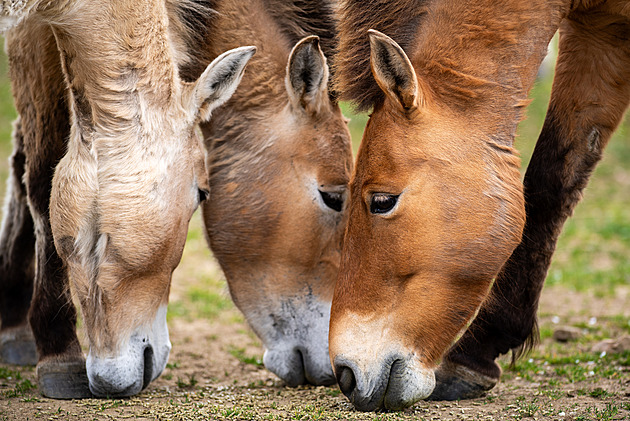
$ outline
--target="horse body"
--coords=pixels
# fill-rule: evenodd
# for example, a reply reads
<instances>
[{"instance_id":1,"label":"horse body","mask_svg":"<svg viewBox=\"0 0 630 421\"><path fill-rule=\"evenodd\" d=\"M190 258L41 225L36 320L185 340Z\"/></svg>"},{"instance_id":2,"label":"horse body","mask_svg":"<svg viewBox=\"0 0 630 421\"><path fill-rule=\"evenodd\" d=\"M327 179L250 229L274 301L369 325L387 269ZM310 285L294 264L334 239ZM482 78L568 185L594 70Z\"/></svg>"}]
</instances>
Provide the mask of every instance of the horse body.
<instances>
[{"instance_id":1,"label":"horse body","mask_svg":"<svg viewBox=\"0 0 630 421\"><path fill-rule=\"evenodd\" d=\"M150 0L139 2L53 2L40 5L6 35L15 100L20 117L15 133L14 178L20 171L26 173L26 197L10 192L7 220L21 219L18 226L3 224L3 265L8 268L2 283L7 298L20 287L28 292L31 279L16 279L34 264L30 260L7 254L21 236L20 246L27 250L37 241L35 287L29 318L39 353L38 380L42 393L51 397L106 396L128 396L139 392L158 376L166 364L170 348L166 323L166 310L171 274L181 258L189 219L199 202L199 191L208 189L201 143L193 129L200 118L207 119L212 109L231 96L254 49L244 48L223 55L213 62L195 83L183 83L178 76L166 3ZM68 282L82 309L90 346L85 379L85 363L74 330L75 313L67 289ZM23 299L20 318L7 317L7 307L2 307L3 330L24 330L28 299ZM36 239L23 227L33 224ZM50 127L39 126L39 119L53 122ZM27 200L32 221L25 215Z\"/></svg>"},{"instance_id":2,"label":"horse body","mask_svg":"<svg viewBox=\"0 0 630 421\"><path fill-rule=\"evenodd\" d=\"M337 273L344 222L346 189L352 167L350 136L340 109L328 93L328 67L322 51L331 54L333 33L332 5L325 1L296 2L292 1L259 0L246 3L224 0L213 4L219 15L209 24L215 36L209 48L210 57L243 42L257 46L258 52L248 66L248 71L232 98L214 114L211 124L202 125L208 152L208 166L211 197L202 206L208 241L226 276L232 298L266 348L263 360L266 367L292 386L306 383L327 384L334 382L327 344L330 304Z\"/></svg>"},{"instance_id":3,"label":"horse body","mask_svg":"<svg viewBox=\"0 0 630 421\"><path fill-rule=\"evenodd\" d=\"M344 1L341 6L339 53L337 57L338 91L364 109L374 107L365 131L351 185L349 219L331 314L330 355L341 389L359 409L402 408L430 395L434 399L456 399L475 396L495 385L501 372L494 360L499 354L522 347L534 329L537 301L561 226L579 199L589 175L630 100L630 56L628 2L575 3L559 1L508 2L431 0L425 2L397 1L391 3ZM512 143L532 85L550 39L560 27L560 57L548 116L522 188L518 171L519 161ZM454 340L480 312L455 346ZM442 364L432 372L442 356Z\"/></svg>"}]
</instances>

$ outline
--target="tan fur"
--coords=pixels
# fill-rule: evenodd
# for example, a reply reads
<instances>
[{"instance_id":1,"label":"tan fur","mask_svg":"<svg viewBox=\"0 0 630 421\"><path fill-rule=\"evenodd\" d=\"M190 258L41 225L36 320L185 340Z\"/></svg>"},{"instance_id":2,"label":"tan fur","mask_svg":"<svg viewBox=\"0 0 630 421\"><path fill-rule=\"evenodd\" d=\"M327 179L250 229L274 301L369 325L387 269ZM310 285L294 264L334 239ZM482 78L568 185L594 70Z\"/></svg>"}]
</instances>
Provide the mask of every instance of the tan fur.
<instances>
[{"instance_id":1,"label":"tan fur","mask_svg":"<svg viewBox=\"0 0 630 421\"><path fill-rule=\"evenodd\" d=\"M180 22L170 26L169 14L175 19L179 7L189 4L154 0L132 1L77 1L41 2L26 19L43 21L52 27L66 83L72 123L67 153L56 168L50 205L51 223L57 249L68 268L71 287L82 307L92 349L95 354L114 354L134 330L151 324L159 307L167 302L171 274L181 258L188 222L198 202L198 188L207 190L204 156L194 128L198 119L209 113L213 103L229 94L219 89L215 94L199 83L182 83L175 62L184 60L183 52L176 52L190 36L190 28ZM19 35L37 38L37 32Z\"/></svg>"},{"instance_id":2,"label":"tan fur","mask_svg":"<svg viewBox=\"0 0 630 421\"><path fill-rule=\"evenodd\" d=\"M213 55L240 43L253 43L259 50L248 66L248 73L230 101L215 113L211 122L202 126L206 141L211 190L210 199L203 204L203 215L210 245L225 273L232 297L268 349L277 347L279 342L294 335L293 331L308 329L313 308L302 308L312 301L323 307L317 317L324 319L327 328L327 314L337 273L345 213L321 207L318 189L334 189L344 196L352 167L350 139L345 120L337 104L330 100L326 86L311 95L291 97L287 68L294 37L308 35L307 29L290 22L288 11L296 8L289 2L255 0L247 3L225 0L214 5L219 15L213 24L217 34L209 48ZM314 332L300 346L307 351L315 345L325 351L326 335ZM280 312L295 307L295 321ZM260 325L273 325L277 332L273 334ZM309 382L318 383L323 379L310 378ZM327 365L327 353L320 357ZM282 334L284 324L289 330Z\"/></svg>"},{"instance_id":3,"label":"tan fur","mask_svg":"<svg viewBox=\"0 0 630 421\"><path fill-rule=\"evenodd\" d=\"M300 189L296 173L296 165L311 167L298 169L310 173L318 173L321 183L327 185L346 185L351 164L348 133L338 107L325 98L320 99L323 108L312 116L291 108L285 87L286 65L292 45L289 39L282 35L282 28L272 17L274 10L267 9L264 1L254 1L245 5L232 1L223 1L216 8L222 17L215 23L219 36L213 40L211 50L214 54L244 42L251 42L259 47L259 51L249 64L247 75L230 101L213 116L212 123L203 126L209 150L209 167L214 199L204 205L206 220L210 225L209 238L221 255L230 249L223 247L221 233L213 233L215 223L220 231L225 223L228 227L243 224L255 227L258 223L268 225L272 230L278 215L289 209L298 216L299 212L288 201L292 199L291 188ZM223 201L245 207L253 219L227 217L235 213L218 204ZM262 248L255 250L237 250L229 251L235 257L234 269L242 265L241 256L271 251ZM251 202L239 204L251 189L270 192L261 197L261 203ZM278 229L278 234L298 244L287 224L284 229ZM264 204L267 200L280 201L272 208ZM307 232L298 226L292 229ZM299 129L291 128L294 123Z\"/></svg>"},{"instance_id":4,"label":"tan fur","mask_svg":"<svg viewBox=\"0 0 630 421\"><path fill-rule=\"evenodd\" d=\"M557 67L563 78L593 78L570 88L584 95L560 92L558 98L580 98L585 108L592 104L615 103L614 112L602 117L594 110L578 119L589 131L582 153L573 154L569 148L550 152L549 161L559 160L573 168L533 190L566 189L571 192L575 182L586 183L579 166L600 153L600 127L615 128L628 101L624 85L628 56L619 50L620 38L628 37L630 2L509 1L500 3L485 1L428 0L424 2L396 1L387 7L390 14L378 14L372 9L378 2L345 0L341 6L340 56L337 63L337 86L361 108L374 107L359 152L356 169L351 184L350 215L331 315L331 360L341 356L340 371L356 362L345 362L360 338L350 338L341 331L349 319L390 320L386 341L403 343L409 352L419 356L426 367L434 366L487 298L492 284L520 242L525 222L523 189L518 170L519 159L512 145L533 81L551 38L560 25L562 35L577 36L566 25L589 27L582 35L596 33L590 41L583 40L584 55L574 52L576 41L572 43L570 64L591 60L588 50L593 43L611 49L606 56L615 63L606 68L609 60L595 61L578 75L568 76L563 63ZM399 195L396 207L382 215L369 212L374 194ZM359 408L373 408L362 401L381 399L383 395L355 398ZM608 84L617 88L604 102L595 92L606 91ZM387 382L377 373L359 373L374 382ZM371 74L367 73L365 53L371 41ZM556 239L548 229L541 234L546 244ZM552 250L531 250L531 254L550 257ZM366 33L369 28L392 30L390 34ZM550 136L564 137L554 131L560 123L552 120ZM507 278L512 288L530 288ZM491 294L490 303L495 299L506 305L515 305ZM386 408L410 405L409 400ZM575 110L572 104L562 104L563 109ZM396 388L389 383L387 397ZM585 138L578 133L566 139ZM545 271L548 262L535 269ZM403 49L394 42L401 38ZM580 175L578 180L564 179Z\"/></svg>"}]
</instances>

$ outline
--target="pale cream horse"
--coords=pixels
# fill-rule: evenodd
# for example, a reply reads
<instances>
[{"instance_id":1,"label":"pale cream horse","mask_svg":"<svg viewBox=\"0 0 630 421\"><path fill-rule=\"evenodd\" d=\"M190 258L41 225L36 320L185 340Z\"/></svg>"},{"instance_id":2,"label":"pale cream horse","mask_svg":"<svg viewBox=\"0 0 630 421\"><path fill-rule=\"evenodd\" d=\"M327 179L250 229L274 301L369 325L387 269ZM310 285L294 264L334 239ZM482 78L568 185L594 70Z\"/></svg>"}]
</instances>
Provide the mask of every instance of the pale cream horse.
<instances>
[{"instance_id":1,"label":"pale cream horse","mask_svg":"<svg viewBox=\"0 0 630 421\"><path fill-rule=\"evenodd\" d=\"M201 145L195 131L196 124L232 95L255 48L243 47L218 56L193 84L181 81L176 63L185 59L181 47L190 40L186 33L169 29L186 27L184 23L174 21L183 7L198 7L192 3L149 0L16 1L2 2L0 22L7 30L7 48L16 107L20 116L15 127L15 149L1 242L0 304L2 356L20 356L28 346L29 321L36 341L39 358L37 373L41 392L50 397L126 396L138 393L162 372L171 348L166 323L166 311L171 275L181 258L189 219L199 203L200 192L209 190ZM81 306L90 346L86 362L75 333L76 314L68 293L67 283Z\"/></svg>"}]
</instances>

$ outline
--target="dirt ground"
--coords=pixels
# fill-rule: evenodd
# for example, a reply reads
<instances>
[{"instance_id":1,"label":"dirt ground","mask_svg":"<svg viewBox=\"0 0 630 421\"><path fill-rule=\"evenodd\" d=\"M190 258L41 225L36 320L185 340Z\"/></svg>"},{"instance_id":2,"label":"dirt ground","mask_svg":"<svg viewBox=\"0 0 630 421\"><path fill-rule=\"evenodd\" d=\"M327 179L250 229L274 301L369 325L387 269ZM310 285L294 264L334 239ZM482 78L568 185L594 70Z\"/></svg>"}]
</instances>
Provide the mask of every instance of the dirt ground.
<instances>
[{"instance_id":1,"label":"dirt ground","mask_svg":"<svg viewBox=\"0 0 630 421\"><path fill-rule=\"evenodd\" d=\"M617 338L630 333L630 289L618 288L614 296L599 297L591 293L578 293L556 287L544 291L540 309L542 344L510 370L506 357L502 381L484 398L454 402L421 402L406 411L395 413L366 414L355 411L337 387L308 387L288 388L260 364L263 349L236 309L229 304L211 318L174 317L168 320L173 348L166 371L141 394L129 399L94 399L63 401L44 398L37 392L34 368L0 365L0 419L17 420L45 419L50 420L156 419L165 420L224 419L314 420L319 419L378 420L382 419L471 420L531 419L576 420L609 420L630 419L630 351L615 355L590 352L594 344L606 338ZM200 244L187 247L183 265L176 271L171 298L172 304L184 300L187 290L197 282L200 272L220 277L218 268ZM559 344L551 338L553 330L565 325L582 328L581 337L567 344ZM203 258L186 258L200 252Z\"/></svg>"}]
</instances>

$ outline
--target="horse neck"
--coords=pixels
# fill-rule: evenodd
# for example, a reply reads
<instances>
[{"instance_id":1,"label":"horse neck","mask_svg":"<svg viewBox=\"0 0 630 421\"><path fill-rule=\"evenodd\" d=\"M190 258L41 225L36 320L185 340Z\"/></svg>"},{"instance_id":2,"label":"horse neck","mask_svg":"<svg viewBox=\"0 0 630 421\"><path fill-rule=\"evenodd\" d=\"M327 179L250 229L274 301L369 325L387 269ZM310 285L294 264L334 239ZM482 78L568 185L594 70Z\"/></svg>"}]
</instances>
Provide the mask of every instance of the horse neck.
<instances>
[{"instance_id":1,"label":"horse neck","mask_svg":"<svg viewBox=\"0 0 630 421\"><path fill-rule=\"evenodd\" d=\"M137 129L137 124L147 109L164 110L178 94L177 72L172 59L172 53L168 37L168 18L163 0L116 0L105 2L98 0L69 1L62 9L45 11L53 28L61 55L69 89L73 97L80 124L85 122L91 130L102 130L111 134L121 130Z\"/></svg>"},{"instance_id":2,"label":"horse neck","mask_svg":"<svg viewBox=\"0 0 630 421\"><path fill-rule=\"evenodd\" d=\"M412 60L421 80L428 84L438 101L443 97L445 105L468 115L474 114L476 121L483 122L486 132L490 127L494 132L490 136L500 143L511 145L515 135L517 123L522 117L524 107L528 103L527 95L534 82L539 67L546 54L548 44L568 10L570 1L563 0L506 0L499 5L493 0L477 0L465 2L458 0L434 0L428 4L427 12L419 29L415 51L411 52Z\"/></svg>"}]
</instances>

